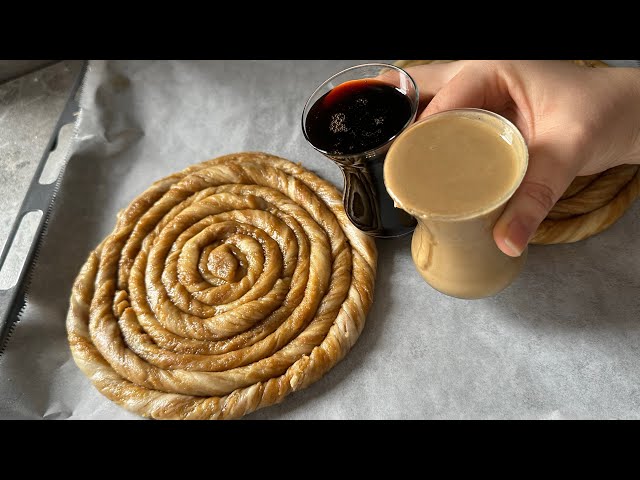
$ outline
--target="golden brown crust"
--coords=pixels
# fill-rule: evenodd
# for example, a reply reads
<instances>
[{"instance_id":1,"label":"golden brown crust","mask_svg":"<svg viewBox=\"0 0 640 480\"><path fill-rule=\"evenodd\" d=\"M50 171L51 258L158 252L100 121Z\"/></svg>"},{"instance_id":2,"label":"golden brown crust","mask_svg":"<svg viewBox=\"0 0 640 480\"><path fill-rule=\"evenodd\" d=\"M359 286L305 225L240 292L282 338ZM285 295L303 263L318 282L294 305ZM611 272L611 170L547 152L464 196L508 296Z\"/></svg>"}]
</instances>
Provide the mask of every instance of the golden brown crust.
<instances>
[{"instance_id":1,"label":"golden brown crust","mask_svg":"<svg viewBox=\"0 0 640 480\"><path fill-rule=\"evenodd\" d=\"M580 66L584 66L594 68L601 68L608 67L608 64L600 60L568 60Z\"/></svg>"},{"instance_id":2,"label":"golden brown crust","mask_svg":"<svg viewBox=\"0 0 640 480\"><path fill-rule=\"evenodd\" d=\"M636 174L632 178L611 200L601 207L588 213L560 220L544 219L530 243L537 244L547 244L570 243L580 241L602 232L608 228L622 216L640 194L640 171L636 170Z\"/></svg>"},{"instance_id":3,"label":"golden brown crust","mask_svg":"<svg viewBox=\"0 0 640 480\"><path fill-rule=\"evenodd\" d=\"M531 243L536 244L547 244L570 243L585 239L602 232L620 218L639 195L640 172L637 165L624 165L607 170L603 173L582 177L576 177L538 229ZM395 64L403 68L425 64L446 63L454 60L398 60ZM593 68L609 67L606 63L599 60L567 60L578 65Z\"/></svg>"},{"instance_id":4,"label":"golden brown crust","mask_svg":"<svg viewBox=\"0 0 640 480\"><path fill-rule=\"evenodd\" d=\"M154 183L119 214L115 229L90 255L74 284L67 321L69 343L75 362L105 396L134 412L151 418L232 419L281 401L288 393L304 388L320 378L348 352L359 336L372 301L377 255L374 241L351 225L344 212L340 194L333 185L287 160L257 151L224 156L191 167Z\"/></svg>"},{"instance_id":5,"label":"golden brown crust","mask_svg":"<svg viewBox=\"0 0 640 480\"><path fill-rule=\"evenodd\" d=\"M567 189L560 199L561 200L572 197L580 192L587 187L597 179L603 173L597 173L592 175L584 176L580 176L576 177Z\"/></svg>"},{"instance_id":6,"label":"golden brown crust","mask_svg":"<svg viewBox=\"0 0 640 480\"><path fill-rule=\"evenodd\" d=\"M553 220L565 219L589 213L600 208L613 201L621 190L637 175L639 165L620 165L598 174L587 177L577 177L576 180L587 178L588 182L580 181L572 183L581 187L576 194L568 195L569 191L554 205L547 218Z\"/></svg>"},{"instance_id":7,"label":"golden brown crust","mask_svg":"<svg viewBox=\"0 0 640 480\"><path fill-rule=\"evenodd\" d=\"M401 68L407 68L427 64L433 64L448 63L456 60L398 60L393 64Z\"/></svg>"}]
</instances>

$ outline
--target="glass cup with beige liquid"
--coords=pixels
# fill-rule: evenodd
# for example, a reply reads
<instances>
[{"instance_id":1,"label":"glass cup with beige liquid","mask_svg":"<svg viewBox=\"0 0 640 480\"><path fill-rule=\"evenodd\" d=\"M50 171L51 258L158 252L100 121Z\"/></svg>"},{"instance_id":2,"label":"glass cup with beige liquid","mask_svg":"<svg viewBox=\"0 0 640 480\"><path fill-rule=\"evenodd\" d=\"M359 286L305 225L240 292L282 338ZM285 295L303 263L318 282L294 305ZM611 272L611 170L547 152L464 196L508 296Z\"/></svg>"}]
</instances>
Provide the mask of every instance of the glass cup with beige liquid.
<instances>
[{"instance_id":1,"label":"glass cup with beige liquid","mask_svg":"<svg viewBox=\"0 0 640 480\"><path fill-rule=\"evenodd\" d=\"M509 257L497 248L493 236L493 228L508 201L522 181L528 166L528 152L526 142L516 127L500 115L480 109L455 109L432 115L408 128L395 141L388 152L384 167L384 181L388 192L397 206L412 215L419 221L412 239L412 256L417 269L426 281L438 291L457 298L476 299L493 295L503 290L515 279L522 269L526 260L527 250L519 257Z\"/></svg>"}]
</instances>

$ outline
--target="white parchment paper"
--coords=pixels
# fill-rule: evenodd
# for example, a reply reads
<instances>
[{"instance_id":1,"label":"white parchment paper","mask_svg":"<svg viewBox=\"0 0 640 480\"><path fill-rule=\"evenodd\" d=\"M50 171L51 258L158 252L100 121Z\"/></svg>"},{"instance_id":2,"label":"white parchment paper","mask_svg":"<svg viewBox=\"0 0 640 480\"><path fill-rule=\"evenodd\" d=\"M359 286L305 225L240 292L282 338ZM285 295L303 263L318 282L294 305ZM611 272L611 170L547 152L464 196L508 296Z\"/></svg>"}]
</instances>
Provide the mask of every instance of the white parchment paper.
<instances>
[{"instance_id":1,"label":"white parchment paper","mask_svg":"<svg viewBox=\"0 0 640 480\"><path fill-rule=\"evenodd\" d=\"M513 285L495 297L472 302L451 298L430 289L414 268L410 253L410 238L378 242L379 260L375 302L361 337L349 355L317 383L286 398L284 402L244 417L254 419L586 418L640 418L640 205L638 201L615 226L594 238L572 245L531 247L525 270ZM236 151L262 150L300 163L342 188L340 170L305 143L301 130L301 113L307 97L322 81L343 68L365 62L361 60L334 61L129 61L91 62L82 97L83 110L79 132L35 271L27 306L4 354L0 358L0 418L137 418L102 396L74 365L66 340L65 319L72 282L88 254L113 228L116 213L155 180L197 162Z\"/></svg>"}]
</instances>

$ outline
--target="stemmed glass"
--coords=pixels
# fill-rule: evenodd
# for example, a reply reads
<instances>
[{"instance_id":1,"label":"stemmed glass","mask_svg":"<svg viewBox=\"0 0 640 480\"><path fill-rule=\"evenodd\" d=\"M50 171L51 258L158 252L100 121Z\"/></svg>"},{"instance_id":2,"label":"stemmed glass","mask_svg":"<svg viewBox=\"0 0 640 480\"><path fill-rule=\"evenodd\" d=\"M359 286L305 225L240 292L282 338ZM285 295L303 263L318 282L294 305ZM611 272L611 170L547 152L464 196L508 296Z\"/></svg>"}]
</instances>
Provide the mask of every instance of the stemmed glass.
<instances>
[{"instance_id":1,"label":"stemmed glass","mask_svg":"<svg viewBox=\"0 0 640 480\"><path fill-rule=\"evenodd\" d=\"M334 75L321 84L306 101L302 116L302 129L307 141L318 151L334 162L342 171L344 179L343 203L347 216L354 225L362 231L377 238L391 238L398 237L411 233L416 225L415 219L404 211L395 207L393 201L386 191L383 178L383 166L387 151L397 136L415 121L419 100L418 89L414 81L406 71L393 65L381 63L369 63L351 67ZM406 96L411 105L410 114L405 124L392 136L383 140L382 143L365 151L343 154L325 151L311 141L308 130L307 119L310 111L316 102L330 91L346 82L364 79L374 79L387 83Z\"/></svg>"}]
</instances>

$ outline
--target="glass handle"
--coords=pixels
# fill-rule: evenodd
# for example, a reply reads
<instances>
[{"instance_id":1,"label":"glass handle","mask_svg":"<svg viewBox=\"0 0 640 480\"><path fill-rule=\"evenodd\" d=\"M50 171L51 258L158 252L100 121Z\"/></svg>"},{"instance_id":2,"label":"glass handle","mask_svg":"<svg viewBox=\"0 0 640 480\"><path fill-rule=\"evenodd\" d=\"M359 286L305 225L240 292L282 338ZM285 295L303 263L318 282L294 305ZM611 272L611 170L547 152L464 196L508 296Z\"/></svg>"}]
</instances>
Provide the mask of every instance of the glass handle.
<instances>
[{"instance_id":1,"label":"glass handle","mask_svg":"<svg viewBox=\"0 0 640 480\"><path fill-rule=\"evenodd\" d=\"M366 233L373 235L381 234L383 230L377 197L376 186L369 170L356 168L341 167L344 178L344 185L343 204L348 217L355 226Z\"/></svg>"}]
</instances>

